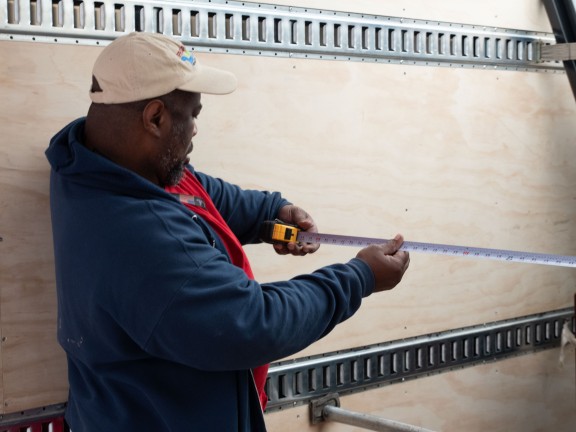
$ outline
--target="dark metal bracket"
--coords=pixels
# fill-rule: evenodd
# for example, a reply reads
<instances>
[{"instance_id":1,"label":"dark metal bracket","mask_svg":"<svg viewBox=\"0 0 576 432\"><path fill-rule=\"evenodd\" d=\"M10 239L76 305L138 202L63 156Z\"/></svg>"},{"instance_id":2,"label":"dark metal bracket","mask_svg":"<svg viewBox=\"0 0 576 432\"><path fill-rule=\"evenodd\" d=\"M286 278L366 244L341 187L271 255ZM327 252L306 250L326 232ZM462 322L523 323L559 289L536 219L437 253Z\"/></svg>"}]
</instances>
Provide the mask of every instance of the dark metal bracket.
<instances>
[{"instance_id":1,"label":"dark metal bracket","mask_svg":"<svg viewBox=\"0 0 576 432\"><path fill-rule=\"evenodd\" d=\"M322 397L315 399L310 402L310 420L312 425L320 423L324 421L324 410L326 406L331 406L340 407L340 401L338 393L331 393Z\"/></svg>"},{"instance_id":2,"label":"dark metal bracket","mask_svg":"<svg viewBox=\"0 0 576 432\"><path fill-rule=\"evenodd\" d=\"M576 8L573 0L543 0L544 5L551 24L552 28L557 44L568 44L576 42ZM562 60L573 92L576 99L576 59Z\"/></svg>"}]
</instances>

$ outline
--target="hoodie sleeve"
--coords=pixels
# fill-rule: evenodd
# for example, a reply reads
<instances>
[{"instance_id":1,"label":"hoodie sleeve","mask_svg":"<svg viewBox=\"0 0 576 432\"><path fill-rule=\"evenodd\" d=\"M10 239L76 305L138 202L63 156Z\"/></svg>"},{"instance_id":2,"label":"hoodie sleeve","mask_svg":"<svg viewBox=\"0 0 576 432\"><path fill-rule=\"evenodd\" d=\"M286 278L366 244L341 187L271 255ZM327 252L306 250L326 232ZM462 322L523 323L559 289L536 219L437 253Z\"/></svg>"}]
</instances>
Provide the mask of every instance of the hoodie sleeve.
<instances>
[{"instance_id":1,"label":"hoodie sleeve","mask_svg":"<svg viewBox=\"0 0 576 432\"><path fill-rule=\"evenodd\" d=\"M178 224L171 224L166 236L153 239L154 245L144 245L138 249L162 251L162 265L149 268L148 273L140 275L150 294L147 301L142 294L139 306L144 314L149 306L155 319L146 323L146 329L142 333L142 324L134 332L144 349L154 355L180 362L202 370L231 370L254 367L296 353L330 332L336 325L352 316L360 306L363 298L371 294L374 284L372 272L364 262L355 258L347 263L324 267L310 274L302 275L287 281L261 284L248 278L242 270L229 263L223 255L206 243L198 242L196 238L202 235ZM155 285L164 287L162 291L155 289Z\"/></svg>"},{"instance_id":2,"label":"hoodie sleeve","mask_svg":"<svg viewBox=\"0 0 576 432\"><path fill-rule=\"evenodd\" d=\"M262 222L275 219L281 207L290 203L283 198L279 192L271 192L252 190L246 190L217 178L212 177L202 173L194 172L196 176L208 193L223 218L242 244L259 243L259 230Z\"/></svg>"}]
</instances>

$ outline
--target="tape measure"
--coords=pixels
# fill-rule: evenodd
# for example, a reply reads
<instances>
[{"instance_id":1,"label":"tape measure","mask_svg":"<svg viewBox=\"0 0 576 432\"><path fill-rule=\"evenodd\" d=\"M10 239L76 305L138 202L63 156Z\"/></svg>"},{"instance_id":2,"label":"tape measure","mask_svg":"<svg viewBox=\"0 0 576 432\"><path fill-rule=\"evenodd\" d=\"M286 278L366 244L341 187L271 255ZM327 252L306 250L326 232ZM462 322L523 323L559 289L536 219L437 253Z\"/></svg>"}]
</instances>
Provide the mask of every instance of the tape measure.
<instances>
[{"instance_id":1,"label":"tape measure","mask_svg":"<svg viewBox=\"0 0 576 432\"><path fill-rule=\"evenodd\" d=\"M502 261L569 267L576 267L576 256L568 256L517 251L460 246L429 243L412 242L404 241L401 250L407 251L469 258L488 259ZM278 221L266 221L261 225L260 236L261 240L268 243L287 242L316 243L342 246L365 247L372 244L381 244L390 241L386 239L306 232L297 227Z\"/></svg>"}]
</instances>

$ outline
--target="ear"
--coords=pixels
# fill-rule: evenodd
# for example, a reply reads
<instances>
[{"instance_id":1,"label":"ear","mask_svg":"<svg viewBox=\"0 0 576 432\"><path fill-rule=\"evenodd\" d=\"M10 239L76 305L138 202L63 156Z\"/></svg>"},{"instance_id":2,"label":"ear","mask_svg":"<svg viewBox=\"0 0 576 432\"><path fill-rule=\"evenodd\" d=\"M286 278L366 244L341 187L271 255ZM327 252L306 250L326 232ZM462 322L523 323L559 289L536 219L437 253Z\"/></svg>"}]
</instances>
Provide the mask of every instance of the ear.
<instances>
[{"instance_id":1,"label":"ear","mask_svg":"<svg viewBox=\"0 0 576 432\"><path fill-rule=\"evenodd\" d=\"M158 138L162 136L162 132L168 123L168 111L162 100L154 99L147 104L143 110L142 114L142 118L144 129L149 133Z\"/></svg>"}]
</instances>

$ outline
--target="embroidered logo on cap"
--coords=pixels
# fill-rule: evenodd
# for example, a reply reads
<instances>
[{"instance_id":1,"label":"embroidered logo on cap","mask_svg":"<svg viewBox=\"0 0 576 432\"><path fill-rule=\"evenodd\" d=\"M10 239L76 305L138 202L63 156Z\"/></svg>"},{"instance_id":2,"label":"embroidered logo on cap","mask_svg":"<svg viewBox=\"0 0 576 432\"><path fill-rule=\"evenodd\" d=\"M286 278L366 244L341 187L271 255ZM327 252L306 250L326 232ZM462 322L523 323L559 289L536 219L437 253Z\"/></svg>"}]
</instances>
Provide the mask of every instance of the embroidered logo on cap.
<instances>
[{"instance_id":1,"label":"embroidered logo on cap","mask_svg":"<svg viewBox=\"0 0 576 432\"><path fill-rule=\"evenodd\" d=\"M196 63L196 59L194 55L190 52L182 45L181 45L177 53L178 57L183 61L186 62L186 61L191 63L191 65L195 65Z\"/></svg>"}]
</instances>

